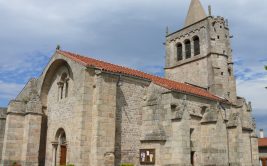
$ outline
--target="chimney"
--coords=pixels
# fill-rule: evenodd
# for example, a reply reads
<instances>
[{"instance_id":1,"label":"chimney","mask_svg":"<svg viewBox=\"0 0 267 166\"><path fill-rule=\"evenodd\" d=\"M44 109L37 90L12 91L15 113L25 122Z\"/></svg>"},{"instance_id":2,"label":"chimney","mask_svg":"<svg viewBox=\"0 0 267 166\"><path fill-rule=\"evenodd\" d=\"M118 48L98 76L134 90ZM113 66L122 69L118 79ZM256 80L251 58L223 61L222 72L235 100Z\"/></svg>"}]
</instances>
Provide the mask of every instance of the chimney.
<instances>
[{"instance_id":1,"label":"chimney","mask_svg":"<svg viewBox=\"0 0 267 166\"><path fill-rule=\"evenodd\" d=\"M264 130L262 129L260 129L259 136L260 134L260 138L264 138Z\"/></svg>"}]
</instances>

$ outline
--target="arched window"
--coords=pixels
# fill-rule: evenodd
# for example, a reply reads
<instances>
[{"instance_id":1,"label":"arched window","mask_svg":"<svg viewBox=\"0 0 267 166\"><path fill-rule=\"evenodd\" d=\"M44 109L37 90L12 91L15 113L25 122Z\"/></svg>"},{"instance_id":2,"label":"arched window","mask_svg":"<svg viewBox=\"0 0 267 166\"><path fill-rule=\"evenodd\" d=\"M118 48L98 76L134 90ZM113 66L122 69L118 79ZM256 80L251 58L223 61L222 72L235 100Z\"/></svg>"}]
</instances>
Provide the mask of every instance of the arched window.
<instances>
[{"instance_id":1,"label":"arched window","mask_svg":"<svg viewBox=\"0 0 267 166\"><path fill-rule=\"evenodd\" d=\"M196 37L193 37L194 47L194 55L199 55L200 53L200 41L198 36L194 36Z\"/></svg>"},{"instance_id":2,"label":"arched window","mask_svg":"<svg viewBox=\"0 0 267 166\"><path fill-rule=\"evenodd\" d=\"M64 96L65 98L68 97L68 93L69 83L68 84L69 79L68 76L65 72L61 75L60 80L58 83L59 89L59 99L63 99Z\"/></svg>"},{"instance_id":3,"label":"arched window","mask_svg":"<svg viewBox=\"0 0 267 166\"><path fill-rule=\"evenodd\" d=\"M179 43L176 45L177 51L177 60L179 61L183 59L182 53L183 49L182 51L182 45L183 44Z\"/></svg>"},{"instance_id":4,"label":"arched window","mask_svg":"<svg viewBox=\"0 0 267 166\"><path fill-rule=\"evenodd\" d=\"M184 45L185 43L185 58L187 59L191 57L191 45L190 40L186 39L188 40L185 40Z\"/></svg>"}]
</instances>

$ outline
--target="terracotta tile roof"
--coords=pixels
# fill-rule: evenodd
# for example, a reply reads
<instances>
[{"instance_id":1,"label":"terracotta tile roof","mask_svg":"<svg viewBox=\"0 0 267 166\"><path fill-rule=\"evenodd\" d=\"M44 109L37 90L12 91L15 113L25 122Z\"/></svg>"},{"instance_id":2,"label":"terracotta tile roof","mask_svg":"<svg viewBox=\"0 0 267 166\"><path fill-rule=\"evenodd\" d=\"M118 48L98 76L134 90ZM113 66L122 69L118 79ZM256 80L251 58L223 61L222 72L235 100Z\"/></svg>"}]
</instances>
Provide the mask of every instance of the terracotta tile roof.
<instances>
[{"instance_id":1,"label":"terracotta tile roof","mask_svg":"<svg viewBox=\"0 0 267 166\"><path fill-rule=\"evenodd\" d=\"M267 147L267 138L259 138L258 141L258 146L261 147Z\"/></svg>"},{"instance_id":2,"label":"terracotta tile roof","mask_svg":"<svg viewBox=\"0 0 267 166\"><path fill-rule=\"evenodd\" d=\"M154 83L167 89L185 93L202 97L217 101L226 101L221 98L216 96L205 90L194 86L183 83L181 83L170 80L156 76L143 72L125 67L109 63L91 58L83 56L73 53L65 51L59 50L57 50L57 54L58 53L75 61L85 66L99 68L105 71L116 73L133 76L146 79L151 81Z\"/></svg>"}]
</instances>

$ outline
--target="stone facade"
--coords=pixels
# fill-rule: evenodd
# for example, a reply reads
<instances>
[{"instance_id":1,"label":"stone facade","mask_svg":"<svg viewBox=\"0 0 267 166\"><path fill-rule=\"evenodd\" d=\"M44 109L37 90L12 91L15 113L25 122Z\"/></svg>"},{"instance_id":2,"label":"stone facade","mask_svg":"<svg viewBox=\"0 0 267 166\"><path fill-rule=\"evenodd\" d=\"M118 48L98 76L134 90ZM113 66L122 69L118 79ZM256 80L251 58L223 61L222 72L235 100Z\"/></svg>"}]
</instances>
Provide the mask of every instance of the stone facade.
<instances>
[{"instance_id":1,"label":"stone facade","mask_svg":"<svg viewBox=\"0 0 267 166\"><path fill-rule=\"evenodd\" d=\"M233 72L229 30L227 24L223 18L209 16L167 36L166 41L166 80L134 70L110 64L63 51L57 50L39 78L30 80L15 100L11 101L6 112L1 108L0 126L1 124L0 137L2 154L1 163L5 166L16 162L24 166L47 166L64 165L72 163L76 166L119 166L123 163L131 163L137 166L141 166L140 150L151 150L156 153L148 156L155 159L155 163L147 164L158 166L253 166L258 166L257 139L255 133L255 123L251 114L251 105L242 98L236 96L235 83ZM198 36L200 53L190 58L185 58L185 48L182 53L183 57L179 62L176 58L177 43L184 43L184 40L189 39L195 44L196 35ZM190 12L199 11L200 1ZM183 87L178 90L167 86L166 82L174 87ZM191 47L192 56L196 49ZM208 95L200 96L199 91ZM191 89L191 92L182 88ZM195 0L190 5L196 4ZM189 17L195 14L189 13Z\"/></svg>"},{"instance_id":2,"label":"stone facade","mask_svg":"<svg viewBox=\"0 0 267 166\"><path fill-rule=\"evenodd\" d=\"M6 116L7 108L1 108L0 106L0 151L2 155L3 144L5 131L6 120ZM1 154L0 160L2 160L2 156Z\"/></svg>"},{"instance_id":3,"label":"stone facade","mask_svg":"<svg viewBox=\"0 0 267 166\"><path fill-rule=\"evenodd\" d=\"M216 17L209 16L204 19L197 22L190 26L168 35L166 41L166 61L165 70L166 78L171 79L177 81L184 82L200 86L207 89L218 96L222 96L234 102L236 98L236 88L235 79L233 73L232 50L230 44L230 35L228 26L224 18L220 17ZM185 55L185 46L184 42L189 39L191 46L191 57L186 59ZM183 48L183 60L177 60L177 44L181 43ZM194 48L194 37L199 37L200 53L196 55Z\"/></svg>"}]
</instances>

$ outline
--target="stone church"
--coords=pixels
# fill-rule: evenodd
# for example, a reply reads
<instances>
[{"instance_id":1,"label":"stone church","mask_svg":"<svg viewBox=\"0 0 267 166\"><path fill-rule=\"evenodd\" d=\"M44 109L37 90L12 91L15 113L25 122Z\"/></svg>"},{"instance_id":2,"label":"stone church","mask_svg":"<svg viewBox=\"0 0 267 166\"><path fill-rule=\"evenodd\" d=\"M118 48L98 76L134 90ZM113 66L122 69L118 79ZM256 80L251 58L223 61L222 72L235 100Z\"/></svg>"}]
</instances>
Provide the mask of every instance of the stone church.
<instances>
[{"instance_id":1,"label":"stone church","mask_svg":"<svg viewBox=\"0 0 267 166\"><path fill-rule=\"evenodd\" d=\"M51 166L73 164L77 166L119 166L124 163L131 163L135 166L147 165L152 166L259 166L257 139L255 132L255 122L252 117L252 111L251 104L236 94L236 85L233 68L232 52L230 40L232 37L229 31L228 21L221 17L215 17L205 12L199 0L192 0L189 8L184 27L177 31L166 35L165 78L160 77L62 50L58 48L43 71L39 78L31 79L25 86L15 99L10 101L7 109L1 107L0 122L0 135L1 165L8 166L15 162L23 166Z\"/></svg>"}]
</instances>

